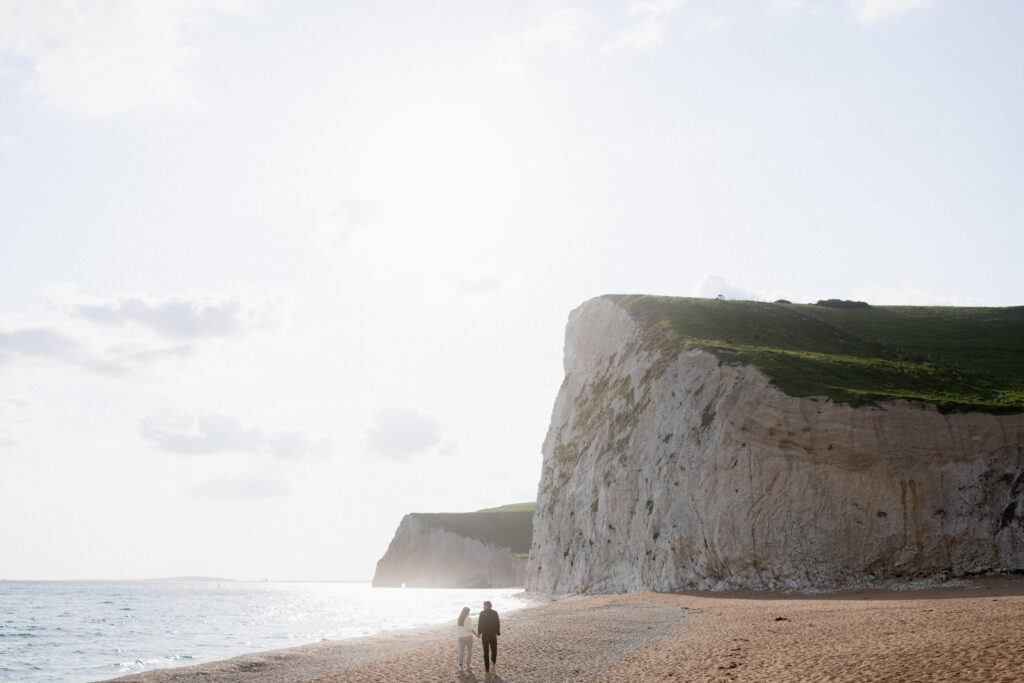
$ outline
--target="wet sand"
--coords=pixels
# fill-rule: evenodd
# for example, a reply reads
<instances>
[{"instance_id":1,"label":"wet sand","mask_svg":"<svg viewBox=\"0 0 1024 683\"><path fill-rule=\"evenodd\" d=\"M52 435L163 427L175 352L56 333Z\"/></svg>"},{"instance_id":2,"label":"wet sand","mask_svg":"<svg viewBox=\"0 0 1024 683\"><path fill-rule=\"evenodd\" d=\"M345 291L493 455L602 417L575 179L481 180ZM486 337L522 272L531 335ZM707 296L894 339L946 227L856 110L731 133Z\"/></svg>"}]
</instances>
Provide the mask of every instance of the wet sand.
<instances>
[{"instance_id":1,"label":"wet sand","mask_svg":"<svg viewBox=\"0 0 1024 683\"><path fill-rule=\"evenodd\" d=\"M859 590L810 595L748 592L642 593L577 597L549 602L503 616L496 675L484 676L479 641L473 647L473 672L459 675L455 637L448 625L248 655L193 667L153 671L115 679L134 682L176 681L287 683L490 681L494 683L581 681L606 682L661 681L1024 681L1024 577L985 577L922 590Z\"/></svg>"}]
</instances>

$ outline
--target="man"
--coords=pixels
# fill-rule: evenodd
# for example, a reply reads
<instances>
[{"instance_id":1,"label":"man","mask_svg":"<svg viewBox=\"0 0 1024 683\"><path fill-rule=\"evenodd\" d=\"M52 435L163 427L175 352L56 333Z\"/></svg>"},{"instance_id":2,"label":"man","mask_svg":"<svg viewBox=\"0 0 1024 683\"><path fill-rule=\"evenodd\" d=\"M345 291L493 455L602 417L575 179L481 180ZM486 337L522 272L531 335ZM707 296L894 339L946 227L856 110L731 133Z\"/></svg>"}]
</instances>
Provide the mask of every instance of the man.
<instances>
[{"instance_id":1,"label":"man","mask_svg":"<svg viewBox=\"0 0 1024 683\"><path fill-rule=\"evenodd\" d=\"M491 609L492 605L490 601L483 602L484 610L478 615L477 630L482 643L485 672L490 673L493 669L496 673L497 638L500 634L500 620L497 612ZM487 657L490 650L490 658Z\"/></svg>"}]
</instances>

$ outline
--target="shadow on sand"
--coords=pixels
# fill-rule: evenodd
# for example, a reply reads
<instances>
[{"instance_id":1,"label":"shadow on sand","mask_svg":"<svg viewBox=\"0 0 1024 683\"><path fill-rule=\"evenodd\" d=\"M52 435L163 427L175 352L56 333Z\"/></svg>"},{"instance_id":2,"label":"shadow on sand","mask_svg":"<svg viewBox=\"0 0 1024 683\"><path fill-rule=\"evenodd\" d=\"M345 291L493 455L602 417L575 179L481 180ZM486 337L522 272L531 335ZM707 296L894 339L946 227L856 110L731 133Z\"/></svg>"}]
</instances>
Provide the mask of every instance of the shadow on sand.
<instances>
[{"instance_id":1,"label":"shadow on sand","mask_svg":"<svg viewBox=\"0 0 1024 683\"><path fill-rule=\"evenodd\" d=\"M952 600L977 597L989 593L1008 595L1024 595L1024 573L1013 572L1008 574L956 578L943 582L933 582L926 580L889 581L883 586L792 593L748 590L715 591L675 591L677 595L714 599L743 599L773 601L802 600L812 599L824 601L865 600L884 601L929 599L940 600Z\"/></svg>"},{"instance_id":2,"label":"shadow on sand","mask_svg":"<svg viewBox=\"0 0 1024 683\"><path fill-rule=\"evenodd\" d=\"M506 683L498 674L494 673L481 672L478 676L476 671L459 671L456 680L462 683Z\"/></svg>"}]
</instances>

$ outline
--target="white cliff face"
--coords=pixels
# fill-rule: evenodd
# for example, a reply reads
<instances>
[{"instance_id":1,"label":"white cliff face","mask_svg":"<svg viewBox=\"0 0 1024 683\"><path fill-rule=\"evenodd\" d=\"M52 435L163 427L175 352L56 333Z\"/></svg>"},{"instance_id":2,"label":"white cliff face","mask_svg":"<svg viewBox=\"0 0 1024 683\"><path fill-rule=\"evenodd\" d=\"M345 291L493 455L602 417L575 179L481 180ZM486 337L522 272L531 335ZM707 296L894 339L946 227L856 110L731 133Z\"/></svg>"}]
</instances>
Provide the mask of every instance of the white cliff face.
<instances>
[{"instance_id":1,"label":"white cliff face","mask_svg":"<svg viewBox=\"0 0 1024 683\"><path fill-rule=\"evenodd\" d=\"M515 587L524 585L525 558L516 557L509 548L486 543L452 533L446 530L425 525L413 515L406 515L401 522L391 543L382 559L378 561L373 581L373 586L400 586L404 583L408 587L453 588L482 588Z\"/></svg>"},{"instance_id":2,"label":"white cliff face","mask_svg":"<svg viewBox=\"0 0 1024 683\"><path fill-rule=\"evenodd\" d=\"M570 315L565 344L565 380L558 396L543 449L544 460L526 582L527 589L558 593L741 588L793 589L848 585L870 579L1024 569L1024 415L940 414L933 406L903 400L856 408L824 399L785 396L754 366L723 364L709 352L694 349L667 360L644 348L638 325L620 305L601 297L586 303Z\"/></svg>"}]
</instances>

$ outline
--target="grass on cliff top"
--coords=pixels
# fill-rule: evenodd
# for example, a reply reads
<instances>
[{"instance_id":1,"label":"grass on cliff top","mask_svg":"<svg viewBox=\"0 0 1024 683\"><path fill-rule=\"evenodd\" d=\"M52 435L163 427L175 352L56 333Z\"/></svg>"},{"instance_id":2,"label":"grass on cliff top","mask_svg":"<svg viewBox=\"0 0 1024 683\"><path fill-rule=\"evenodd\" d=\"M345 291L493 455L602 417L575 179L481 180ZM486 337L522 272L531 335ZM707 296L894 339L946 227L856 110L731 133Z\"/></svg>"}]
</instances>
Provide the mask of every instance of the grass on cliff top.
<instances>
[{"instance_id":1,"label":"grass on cliff top","mask_svg":"<svg viewBox=\"0 0 1024 683\"><path fill-rule=\"evenodd\" d=\"M902 397L934 403L941 411L975 411L993 413L1024 413L1024 306L1000 308L893 306L838 308L817 305L631 295L608 295L647 328L646 341L673 357L686 348L705 348L724 362L751 363L766 373L781 390L792 396L824 395L836 401L858 405Z\"/></svg>"},{"instance_id":2,"label":"grass on cliff top","mask_svg":"<svg viewBox=\"0 0 1024 683\"><path fill-rule=\"evenodd\" d=\"M511 504L498 507L479 510L480 513L491 512L522 511L530 511L531 513L536 510L537 505L536 502L527 502L523 503Z\"/></svg>"},{"instance_id":3,"label":"grass on cliff top","mask_svg":"<svg viewBox=\"0 0 1024 683\"><path fill-rule=\"evenodd\" d=\"M516 555L523 555L529 552L532 539L532 523L536 502L509 505L467 513L412 513L415 518L429 527L443 529L462 536L508 548Z\"/></svg>"}]
</instances>

